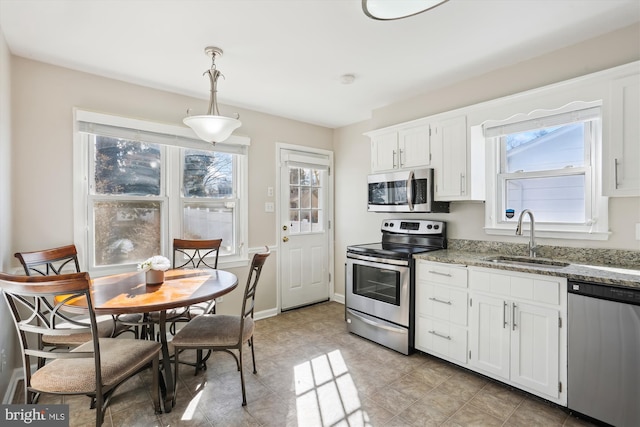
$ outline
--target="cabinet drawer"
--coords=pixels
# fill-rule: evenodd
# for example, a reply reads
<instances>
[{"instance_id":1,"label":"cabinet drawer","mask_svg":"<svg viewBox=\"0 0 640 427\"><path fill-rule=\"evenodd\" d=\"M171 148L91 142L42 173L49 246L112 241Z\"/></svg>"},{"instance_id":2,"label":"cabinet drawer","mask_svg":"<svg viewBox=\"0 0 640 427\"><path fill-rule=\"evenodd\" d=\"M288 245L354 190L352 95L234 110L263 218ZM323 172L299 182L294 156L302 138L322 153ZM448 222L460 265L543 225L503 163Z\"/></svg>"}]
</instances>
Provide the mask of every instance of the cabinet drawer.
<instances>
[{"instance_id":1,"label":"cabinet drawer","mask_svg":"<svg viewBox=\"0 0 640 427\"><path fill-rule=\"evenodd\" d=\"M467 364L467 333L466 328L454 325L446 322L442 322L428 317L418 316L416 332L416 347L426 352L444 356L457 361L463 364Z\"/></svg>"},{"instance_id":2,"label":"cabinet drawer","mask_svg":"<svg viewBox=\"0 0 640 427\"><path fill-rule=\"evenodd\" d=\"M502 297L533 301L548 304L557 305L561 305L561 293L564 288L562 284L567 279L558 277L537 275L525 273L505 273L484 269L473 269L470 273L470 289L495 294Z\"/></svg>"},{"instance_id":3,"label":"cabinet drawer","mask_svg":"<svg viewBox=\"0 0 640 427\"><path fill-rule=\"evenodd\" d=\"M466 267L458 267L447 264L434 263L422 261L418 263L417 274L417 280L425 281L447 285L467 288L467 271Z\"/></svg>"},{"instance_id":4,"label":"cabinet drawer","mask_svg":"<svg viewBox=\"0 0 640 427\"><path fill-rule=\"evenodd\" d=\"M429 284L420 281L417 286L417 310L419 314L433 317L443 321L452 322L463 326L467 326L468 298L468 294L466 290Z\"/></svg>"}]
</instances>

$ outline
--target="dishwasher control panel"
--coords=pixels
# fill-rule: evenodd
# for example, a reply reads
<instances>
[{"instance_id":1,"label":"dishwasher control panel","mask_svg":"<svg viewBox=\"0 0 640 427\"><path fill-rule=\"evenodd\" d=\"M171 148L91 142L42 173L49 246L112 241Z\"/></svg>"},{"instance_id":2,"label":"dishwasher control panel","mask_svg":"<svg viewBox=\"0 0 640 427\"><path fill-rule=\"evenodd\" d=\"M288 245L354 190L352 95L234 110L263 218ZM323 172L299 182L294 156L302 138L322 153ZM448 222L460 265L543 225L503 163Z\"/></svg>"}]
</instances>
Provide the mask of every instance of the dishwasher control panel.
<instances>
[{"instance_id":1,"label":"dishwasher control panel","mask_svg":"<svg viewBox=\"0 0 640 427\"><path fill-rule=\"evenodd\" d=\"M573 281L569 281L568 292L585 296L603 299L635 305L640 305L640 288L636 289L616 286L605 284L599 284Z\"/></svg>"}]
</instances>

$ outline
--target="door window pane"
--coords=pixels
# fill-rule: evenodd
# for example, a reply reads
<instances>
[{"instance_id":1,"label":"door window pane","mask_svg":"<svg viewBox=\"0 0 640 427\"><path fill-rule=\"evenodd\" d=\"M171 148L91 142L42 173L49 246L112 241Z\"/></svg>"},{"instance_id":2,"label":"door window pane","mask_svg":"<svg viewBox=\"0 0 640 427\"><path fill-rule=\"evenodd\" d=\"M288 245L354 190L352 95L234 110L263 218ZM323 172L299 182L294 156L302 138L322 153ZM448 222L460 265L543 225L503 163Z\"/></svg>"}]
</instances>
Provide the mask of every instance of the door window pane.
<instances>
[{"instance_id":1,"label":"door window pane","mask_svg":"<svg viewBox=\"0 0 640 427\"><path fill-rule=\"evenodd\" d=\"M324 201L323 177L326 171L321 169L290 167L289 172L290 179L289 188L290 197L289 202L290 214L289 212L290 228L290 234L310 232L322 232L324 229L323 205Z\"/></svg>"},{"instance_id":2,"label":"door window pane","mask_svg":"<svg viewBox=\"0 0 640 427\"><path fill-rule=\"evenodd\" d=\"M93 204L95 249L94 258L95 266L103 266L133 263L138 263L153 255L161 253L161 202L157 201L97 201Z\"/></svg>"}]
</instances>

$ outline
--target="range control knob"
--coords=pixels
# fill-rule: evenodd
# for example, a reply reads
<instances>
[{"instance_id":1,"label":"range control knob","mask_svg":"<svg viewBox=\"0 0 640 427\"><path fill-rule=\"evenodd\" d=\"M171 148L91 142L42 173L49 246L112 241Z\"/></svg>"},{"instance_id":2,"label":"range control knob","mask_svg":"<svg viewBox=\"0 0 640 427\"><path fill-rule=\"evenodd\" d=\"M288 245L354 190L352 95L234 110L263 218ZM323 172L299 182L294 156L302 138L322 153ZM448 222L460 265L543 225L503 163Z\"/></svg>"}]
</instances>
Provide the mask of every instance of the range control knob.
<instances>
[{"instance_id":1,"label":"range control knob","mask_svg":"<svg viewBox=\"0 0 640 427\"><path fill-rule=\"evenodd\" d=\"M437 230L441 227L440 226L436 224L435 226L434 224L434 229Z\"/></svg>"},{"instance_id":2,"label":"range control knob","mask_svg":"<svg viewBox=\"0 0 640 427\"><path fill-rule=\"evenodd\" d=\"M431 230L433 226L430 224L429 224L425 227L430 230L430 228Z\"/></svg>"}]
</instances>

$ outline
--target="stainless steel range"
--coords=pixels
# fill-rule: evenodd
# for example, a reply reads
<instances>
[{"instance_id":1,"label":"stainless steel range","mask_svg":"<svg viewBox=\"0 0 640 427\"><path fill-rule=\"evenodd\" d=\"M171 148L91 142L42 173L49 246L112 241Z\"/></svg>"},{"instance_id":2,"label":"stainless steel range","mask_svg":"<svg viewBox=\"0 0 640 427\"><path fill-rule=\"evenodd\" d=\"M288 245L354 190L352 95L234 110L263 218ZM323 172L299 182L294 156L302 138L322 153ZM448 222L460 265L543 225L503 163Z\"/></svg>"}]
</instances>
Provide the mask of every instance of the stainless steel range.
<instances>
[{"instance_id":1,"label":"stainless steel range","mask_svg":"<svg viewBox=\"0 0 640 427\"><path fill-rule=\"evenodd\" d=\"M346 318L349 331L395 350L407 355L413 350L414 332L414 299L415 269L414 254L446 248L446 223L441 221L397 219L389 219L382 222L382 241L378 243L348 246L346 266Z\"/></svg>"}]
</instances>

